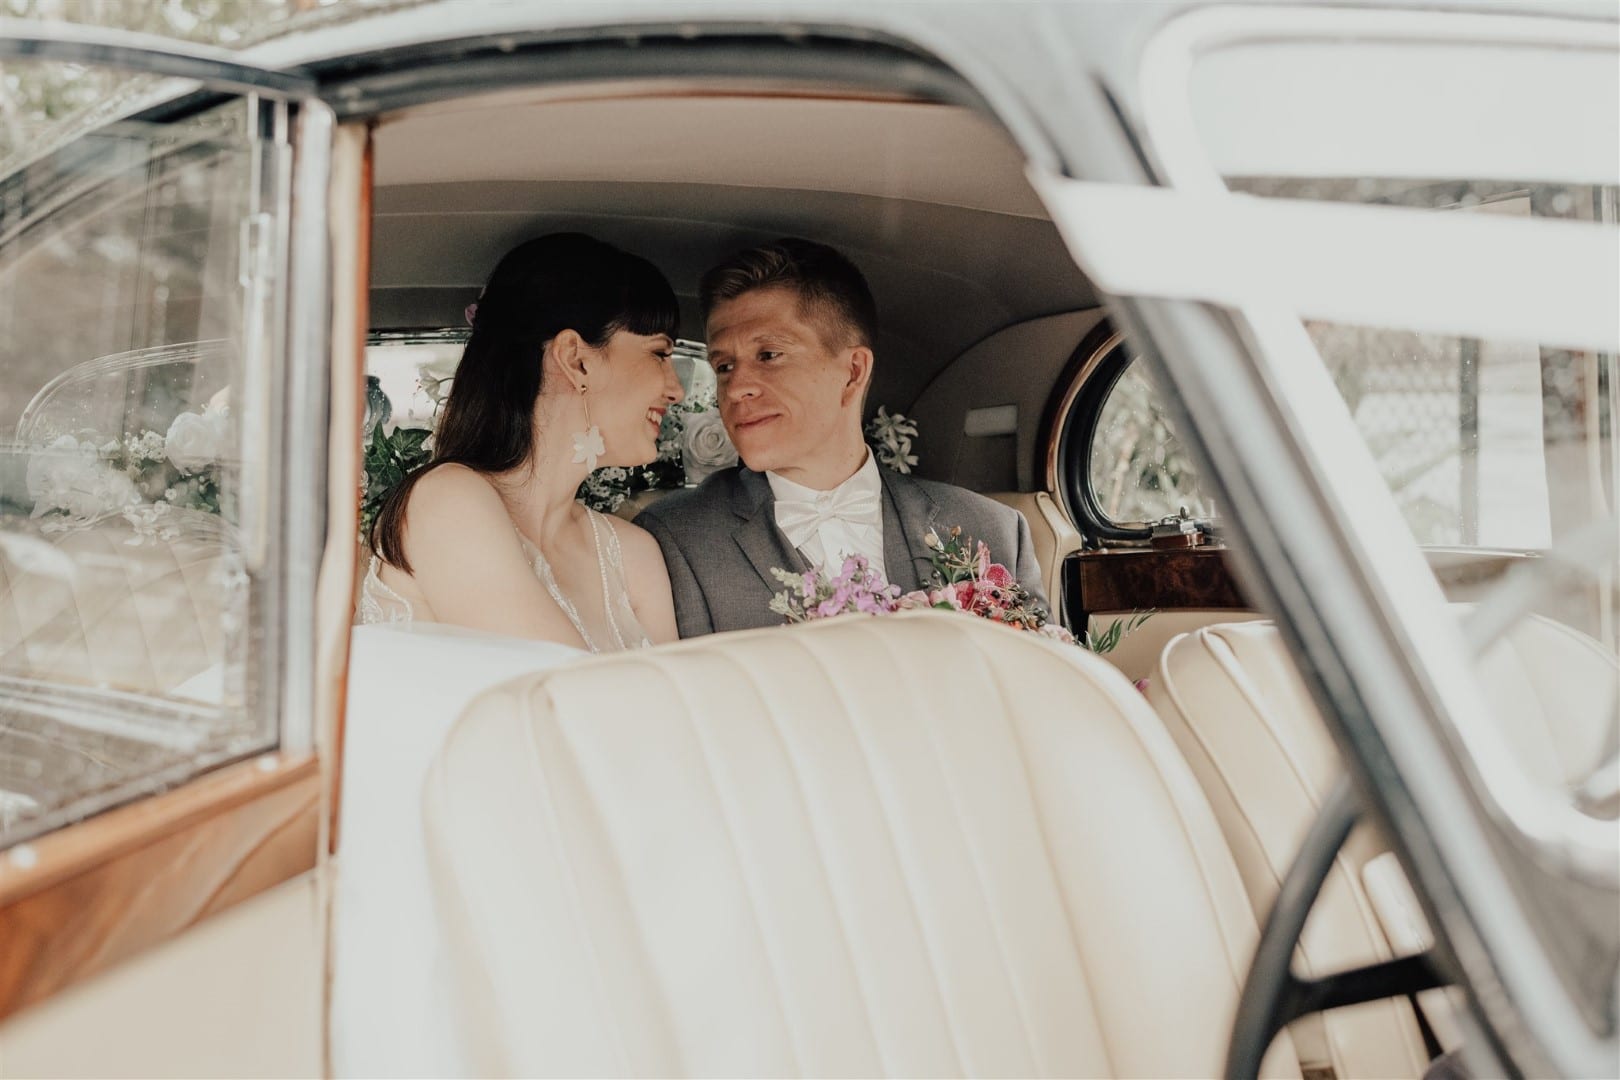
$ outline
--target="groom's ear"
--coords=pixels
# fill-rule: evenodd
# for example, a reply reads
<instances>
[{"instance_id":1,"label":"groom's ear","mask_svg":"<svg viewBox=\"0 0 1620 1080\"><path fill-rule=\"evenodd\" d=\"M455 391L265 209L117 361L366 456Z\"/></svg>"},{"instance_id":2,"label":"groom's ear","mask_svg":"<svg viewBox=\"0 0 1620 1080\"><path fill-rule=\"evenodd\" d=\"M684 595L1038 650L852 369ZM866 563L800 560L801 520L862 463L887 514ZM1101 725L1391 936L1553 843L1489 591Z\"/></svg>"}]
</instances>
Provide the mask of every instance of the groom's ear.
<instances>
[{"instance_id":1,"label":"groom's ear","mask_svg":"<svg viewBox=\"0 0 1620 1080\"><path fill-rule=\"evenodd\" d=\"M859 401L863 400L871 380L874 358L872 350L866 346L856 346L849 351L847 363L848 376L842 397L846 404L852 400Z\"/></svg>"},{"instance_id":2,"label":"groom's ear","mask_svg":"<svg viewBox=\"0 0 1620 1080\"><path fill-rule=\"evenodd\" d=\"M587 362L589 358L585 343L578 333L571 329L565 329L557 334L547 346L562 375L576 391L588 384Z\"/></svg>"}]
</instances>

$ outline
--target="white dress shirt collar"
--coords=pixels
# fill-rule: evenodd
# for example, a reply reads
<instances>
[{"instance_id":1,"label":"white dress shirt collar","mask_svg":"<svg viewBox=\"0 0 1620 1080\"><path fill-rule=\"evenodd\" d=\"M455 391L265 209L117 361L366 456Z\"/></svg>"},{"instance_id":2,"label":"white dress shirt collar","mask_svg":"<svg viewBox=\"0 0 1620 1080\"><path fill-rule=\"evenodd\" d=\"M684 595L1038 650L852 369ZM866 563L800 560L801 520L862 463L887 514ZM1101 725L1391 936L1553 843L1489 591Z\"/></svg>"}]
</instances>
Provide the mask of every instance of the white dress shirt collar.
<instances>
[{"instance_id":1,"label":"white dress shirt collar","mask_svg":"<svg viewBox=\"0 0 1620 1080\"><path fill-rule=\"evenodd\" d=\"M776 502L776 519L791 543L798 539L797 548L811 563L829 575L838 573L846 556L857 554L865 556L870 567L887 578L883 549L882 478L875 457L868 448L864 463L854 474L830 491L819 491L770 472L765 473ZM813 528L806 528L805 517L816 517L816 511L853 505L861 508L855 513L845 512L816 519Z\"/></svg>"},{"instance_id":2,"label":"white dress shirt collar","mask_svg":"<svg viewBox=\"0 0 1620 1080\"><path fill-rule=\"evenodd\" d=\"M868 446L863 464L847 479L832 489L821 491L790 480L775 472L767 471L765 474L776 500L802 500L814 502L818 499L851 491L858 491L879 495L882 489L881 475L874 455Z\"/></svg>"}]
</instances>

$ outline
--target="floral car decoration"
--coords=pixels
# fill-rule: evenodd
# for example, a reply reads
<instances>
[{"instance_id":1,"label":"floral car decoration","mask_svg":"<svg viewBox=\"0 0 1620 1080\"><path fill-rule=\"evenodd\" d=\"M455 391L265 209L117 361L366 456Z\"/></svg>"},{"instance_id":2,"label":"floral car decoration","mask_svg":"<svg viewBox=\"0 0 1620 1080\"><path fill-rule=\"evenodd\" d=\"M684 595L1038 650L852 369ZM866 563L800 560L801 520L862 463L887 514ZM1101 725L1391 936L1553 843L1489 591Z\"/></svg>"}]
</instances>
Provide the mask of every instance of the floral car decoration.
<instances>
[{"instance_id":1,"label":"floral car decoration","mask_svg":"<svg viewBox=\"0 0 1620 1080\"><path fill-rule=\"evenodd\" d=\"M229 406L213 402L198 410L179 413L164 433L148 430L113 438L88 430L59 435L30 454L25 473L25 485L33 504L30 517L40 520L41 531L48 533L83 528L120 514L142 535L168 536L175 527L175 512L193 510L235 521L234 490L223 479L234 443Z\"/></svg>"}]
</instances>

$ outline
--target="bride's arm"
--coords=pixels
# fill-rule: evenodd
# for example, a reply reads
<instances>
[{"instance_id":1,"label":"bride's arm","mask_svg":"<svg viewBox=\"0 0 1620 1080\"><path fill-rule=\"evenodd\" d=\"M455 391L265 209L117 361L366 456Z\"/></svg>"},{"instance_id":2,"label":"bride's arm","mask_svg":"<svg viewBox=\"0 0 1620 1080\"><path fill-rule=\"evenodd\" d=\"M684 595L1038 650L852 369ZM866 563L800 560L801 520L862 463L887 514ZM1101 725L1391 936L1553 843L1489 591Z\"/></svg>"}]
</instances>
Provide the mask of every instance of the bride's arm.
<instances>
[{"instance_id":1,"label":"bride's arm","mask_svg":"<svg viewBox=\"0 0 1620 1080\"><path fill-rule=\"evenodd\" d=\"M444 464L418 480L408 502L403 539L413 578L440 622L503 634L546 640L583 648L584 641L537 577L497 492L485 477L464 465Z\"/></svg>"},{"instance_id":2,"label":"bride's arm","mask_svg":"<svg viewBox=\"0 0 1620 1080\"><path fill-rule=\"evenodd\" d=\"M632 609L651 641L656 644L677 640L679 636L669 577L660 546L650 533L638 526L614 518L611 524L619 536L627 588Z\"/></svg>"}]
</instances>

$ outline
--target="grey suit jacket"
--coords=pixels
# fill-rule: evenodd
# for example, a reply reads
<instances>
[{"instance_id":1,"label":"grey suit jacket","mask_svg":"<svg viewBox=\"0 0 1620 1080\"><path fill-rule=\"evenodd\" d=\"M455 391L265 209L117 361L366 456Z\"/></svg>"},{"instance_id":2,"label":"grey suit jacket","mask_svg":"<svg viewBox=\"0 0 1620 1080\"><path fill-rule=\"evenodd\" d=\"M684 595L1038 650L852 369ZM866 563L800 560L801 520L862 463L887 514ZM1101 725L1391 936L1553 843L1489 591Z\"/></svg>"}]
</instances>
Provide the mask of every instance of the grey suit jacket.
<instances>
[{"instance_id":1,"label":"grey suit jacket","mask_svg":"<svg viewBox=\"0 0 1620 1080\"><path fill-rule=\"evenodd\" d=\"M776 526L773 494L765 475L738 467L712 475L699 487L670 494L649 506L635 520L658 540L670 575L680 635L684 638L720 631L781 625L783 619L769 610L770 599L784 588L770 573L773 568L804 570L807 563ZM989 544L993 558L1007 565L1043 607L1047 606L1029 526L1017 511L978 494L950 485L918 479L883 469L883 530L885 563L890 582L909 592L930 582L932 571L923 537L930 527L943 533L958 525L966 535Z\"/></svg>"}]
</instances>

